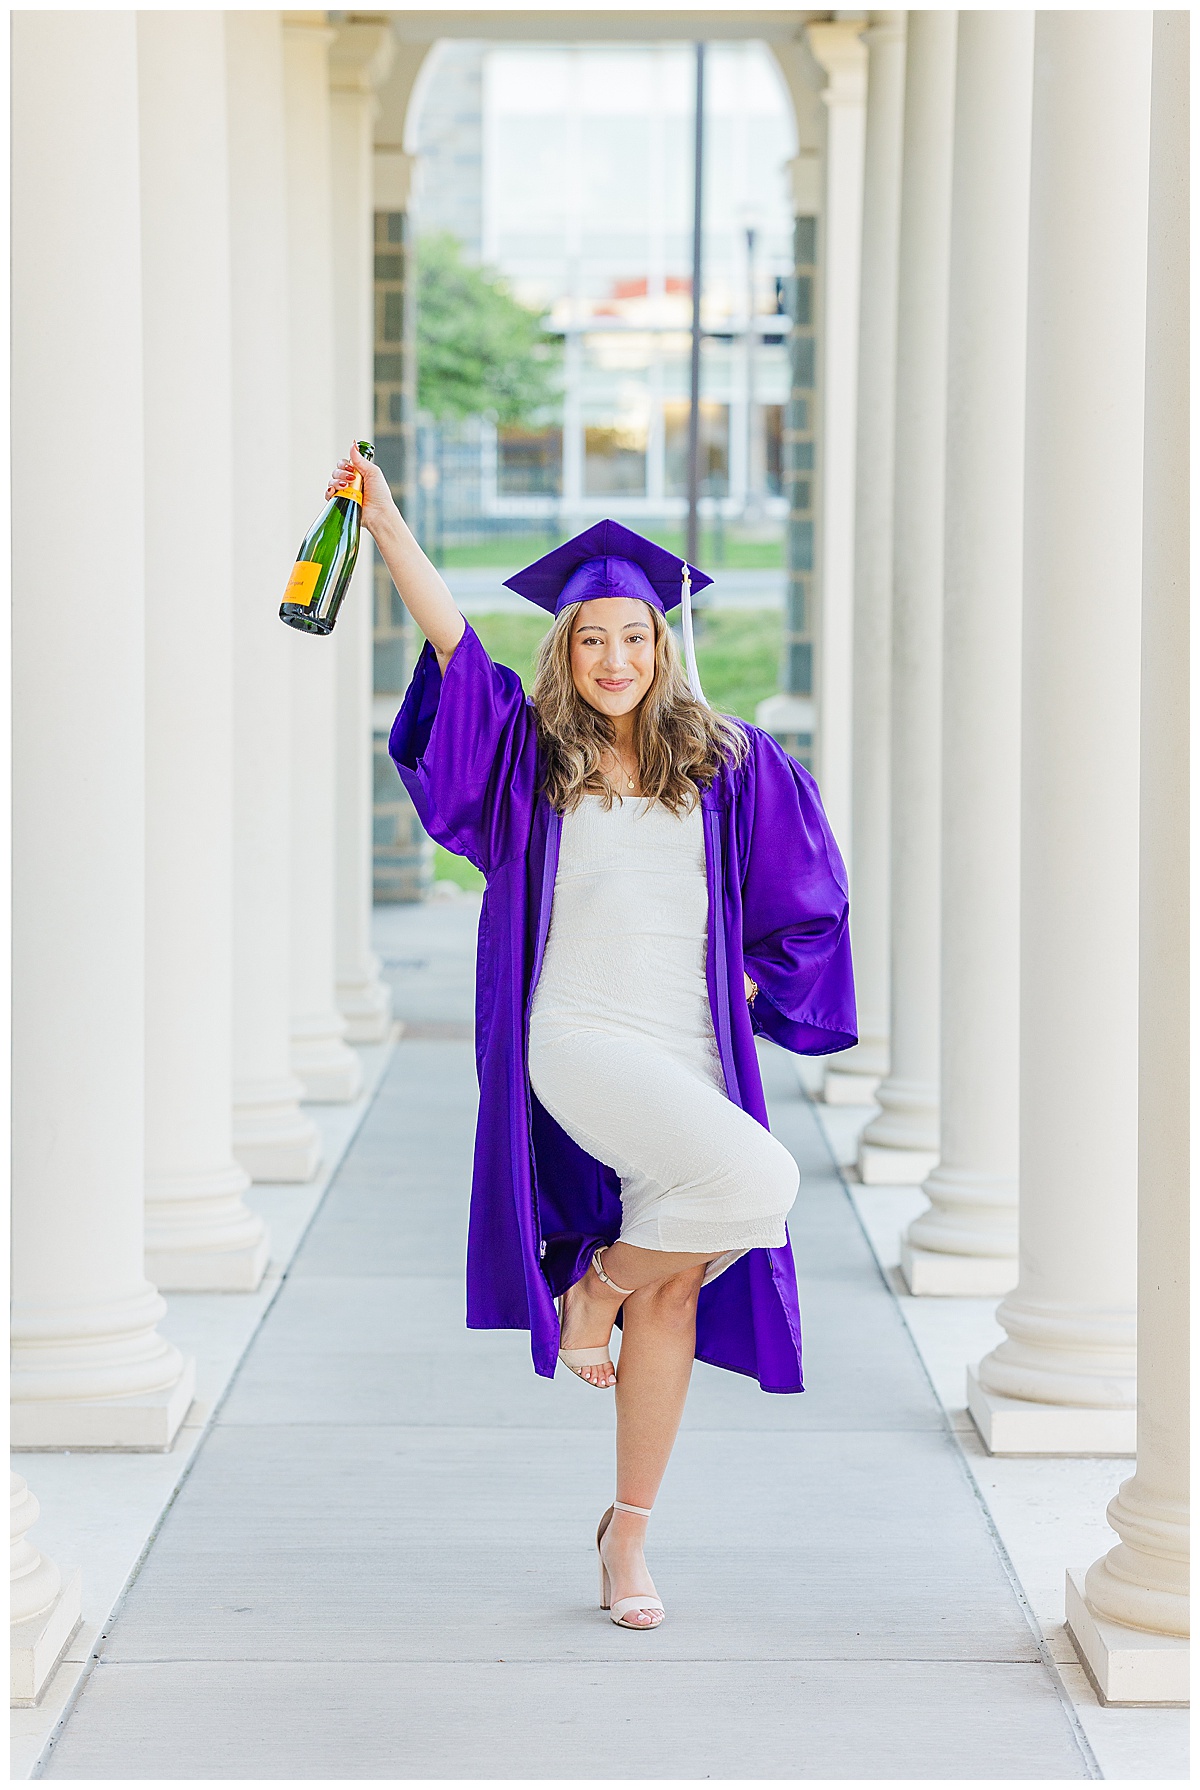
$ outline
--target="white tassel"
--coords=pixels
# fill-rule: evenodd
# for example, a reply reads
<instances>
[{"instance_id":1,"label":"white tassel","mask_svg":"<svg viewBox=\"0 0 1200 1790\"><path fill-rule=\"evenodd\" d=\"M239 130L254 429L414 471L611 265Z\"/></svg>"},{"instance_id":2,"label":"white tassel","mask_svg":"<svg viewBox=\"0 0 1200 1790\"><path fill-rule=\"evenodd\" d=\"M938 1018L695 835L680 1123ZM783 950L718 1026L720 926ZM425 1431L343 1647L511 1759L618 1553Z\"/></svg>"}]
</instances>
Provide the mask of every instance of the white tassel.
<instances>
[{"instance_id":1,"label":"white tassel","mask_svg":"<svg viewBox=\"0 0 1200 1790\"><path fill-rule=\"evenodd\" d=\"M682 622L685 662L689 684L693 695L699 702L706 702L699 675L695 649L691 595L690 567L685 560L682 570Z\"/></svg>"}]
</instances>

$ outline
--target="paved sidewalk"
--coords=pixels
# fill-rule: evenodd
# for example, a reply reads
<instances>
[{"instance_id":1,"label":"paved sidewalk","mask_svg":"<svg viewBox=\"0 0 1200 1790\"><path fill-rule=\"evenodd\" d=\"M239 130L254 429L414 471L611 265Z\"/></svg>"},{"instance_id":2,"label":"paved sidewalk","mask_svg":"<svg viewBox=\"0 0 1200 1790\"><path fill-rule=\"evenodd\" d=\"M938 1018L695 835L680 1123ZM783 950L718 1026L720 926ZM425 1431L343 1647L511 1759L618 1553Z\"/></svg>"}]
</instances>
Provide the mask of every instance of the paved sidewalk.
<instances>
[{"instance_id":1,"label":"paved sidewalk","mask_svg":"<svg viewBox=\"0 0 1200 1790\"><path fill-rule=\"evenodd\" d=\"M389 913L385 923L401 1014L411 1021L378 1097L117 1620L44 1775L65 1778L793 1778L1070 1779L1092 1776L924 1372L782 1053L763 1054L775 1128L800 1161L804 1179L793 1228L806 1324L808 1393L770 1398L745 1379L698 1365L684 1430L652 1524L652 1563L669 1618L655 1635L618 1631L596 1607L592 1530L611 1493L611 1401L562 1373L551 1385L533 1376L524 1335L464 1330L462 1261L474 1094L469 1012L475 905L468 901Z\"/></svg>"}]
</instances>

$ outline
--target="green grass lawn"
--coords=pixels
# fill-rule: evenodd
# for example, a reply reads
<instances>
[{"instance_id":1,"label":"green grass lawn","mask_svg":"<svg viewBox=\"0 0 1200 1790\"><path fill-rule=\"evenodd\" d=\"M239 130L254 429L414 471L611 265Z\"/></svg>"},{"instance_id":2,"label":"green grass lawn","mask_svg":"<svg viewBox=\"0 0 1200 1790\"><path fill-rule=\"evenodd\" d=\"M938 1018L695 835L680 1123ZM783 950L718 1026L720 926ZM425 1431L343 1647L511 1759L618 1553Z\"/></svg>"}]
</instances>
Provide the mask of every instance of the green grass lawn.
<instances>
[{"instance_id":1,"label":"green grass lawn","mask_svg":"<svg viewBox=\"0 0 1200 1790\"><path fill-rule=\"evenodd\" d=\"M546 531L526 536L501 536L468 545L448 546L443 550L441 563L446 568L492 568L514 570L541 557L566 536ZM697 560L701 568L715 574L723 567L731 569L775 569L783 566L783 538L765 540L741 538L734 528L726 528L723 541L711 530L703 530ZM684 543L683 529L659 528L651 524L652 538L669 551L682 555Z\"/></svg>"},{"instance_id":2,"label":"green grass lawn","mask_svg":"<svg viewBox=\"0 0 1200 1790\"><path fill-rule=\"evenodd\" d=\"M716 611L706 619L703 635L697 640L697 658L706 695L715 709L752 721L757 703L777 690L783 618L779 610ZM474 617L471 623L491 658L517 671L526 690L530 689L537 649L550 624L538 615L484 614ZM466 889L482 889L483 877L466 861L440 848L436 848L434 877L453 882Z\"/></svg>"},{"instance_id":3,"label":"green grass lawn","mask_svg":"<svg viewBox=\"0 0 1200 1790\"><path fill-rule=\"evenodd\" d=\"M439 844L435 844L433 874L434 880L451 882L468 891L483 891L485 880L480 872L465 858L451 853Z\"/></svg>"},{"instance_id":4,"label":"green grass lawn","mask_svg":"<svg viewBox=\"0 0 1200 1790\"><path fill-rule=\"evenodd\" d=\"M544 611L535 611L531 605L527 613L483 613L471 617L471 623L489 656L494 660L516 671L527 691L531 688L538 647L549 629L551 619Z\"/></svg>"},{"instance_id":5,"label":"green grass lawn","mask_svg":"<svg viewBox=\"0 0 1200 1790\"><path fill-rule=\"evenodd\" d=\"M706 696L716 709L753 721L756 704L777 690L783 618L779 609L713 611L705 620L703 633L697 639L697 658ZM498 613L476 615L471 622L490 657L516 670L527 690L531 687L536 651L550 624L542 615Z\"/></svg>"},{"instance_id":6,"label":"green grass lawn","mask_svg":"<svg viewBox=\"0 0 1200 1790\"><path fill-rule=\"evenodd\" d=\"M752 722L758 703L778 690L784 616L780 610L716 610L705 619L703 632L696 642L699 671L706 696L714 708Z\"/></svg>"}]
</instances>

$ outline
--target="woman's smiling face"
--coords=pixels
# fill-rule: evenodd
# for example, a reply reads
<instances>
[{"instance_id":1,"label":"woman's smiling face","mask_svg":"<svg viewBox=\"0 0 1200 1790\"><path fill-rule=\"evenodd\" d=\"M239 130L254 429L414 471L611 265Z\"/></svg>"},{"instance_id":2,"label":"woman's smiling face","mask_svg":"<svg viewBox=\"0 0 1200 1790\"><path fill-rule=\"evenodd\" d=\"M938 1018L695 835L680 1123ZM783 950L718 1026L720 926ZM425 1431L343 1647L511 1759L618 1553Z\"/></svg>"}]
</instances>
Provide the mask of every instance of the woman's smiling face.
<instances>
[{"instance_id":1,"label":"woman's smiling face","mask_svg":"<svg viewBox=\"0 0 1200 1790\"><path fill-rule=\"evenodd\" d=\"M594 598L581 605L571 630L571 672L577 692L593 709L612 717L628 714L637 707L650 688L655 674L655 628L649 605L635 598Z\"/></svg>"}]
</instances>

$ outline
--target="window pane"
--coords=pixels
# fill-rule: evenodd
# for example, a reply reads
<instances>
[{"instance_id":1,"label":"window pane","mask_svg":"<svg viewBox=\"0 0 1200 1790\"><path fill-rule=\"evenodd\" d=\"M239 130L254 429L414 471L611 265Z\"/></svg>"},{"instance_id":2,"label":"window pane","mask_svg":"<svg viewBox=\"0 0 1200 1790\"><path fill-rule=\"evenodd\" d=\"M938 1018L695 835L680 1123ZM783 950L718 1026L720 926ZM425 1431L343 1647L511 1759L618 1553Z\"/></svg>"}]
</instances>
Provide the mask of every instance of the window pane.
<instances>
[{"instance_id":1,"label":"window pane","mask_svg":"<svg viewBox=\"0 0 1200 1790\"><path fill-rule=\"evenodd\" d=\"M614 494L644 496L646 488L646 431L618 427L586 426L584 482L586 496L600 496Z\"/></svg>"},{"instance_id":2,"label":"window pane","mask_svg":"<svg viewBox=\"0 0 1200 1790\"><path fill-rule=\"evenodd\" d=\"M498 431L497 488L500 496L558 496L562 488L562 427L526 429L515 426L501 426Z\"/></svg>"},{"instance_id":3,"label":"window pane","mask_svg":"<svg viewBox=\"0 0 1200 1790\"><path fill-rule=\"evenodd\" d=\"M649 421L648 371L653 350L652 339L644 333L618 330L585 336L583 344L581 392L584 433L584 493L588 496L642 496L646 494Z\"/></svg>"},{"instance_id":4,"label":"window pane","mask_svg":"<svg viewBox=\"0 0 1200 1790\"><path fill-rule=\"evenodd\" d=\"M777 496L782 494L782 436L783 406L779 404L764 404L762 408L763 426L765 438L765 466L766 488L769 493Z\"/></svg>"},{"instance_id":5,"label":"window pane","mask_svg":"<svg viewBox=\"0 0 1200 1790\"><path fill-rule=\"evenodd\" d=\"M729 405L701 399L700 410L700 480L699 491L701 496L725 497L729 491ZM664 403L665 491L669 497L687 496L689 401L669 400Z\"/></svg>"}]
</instances>

